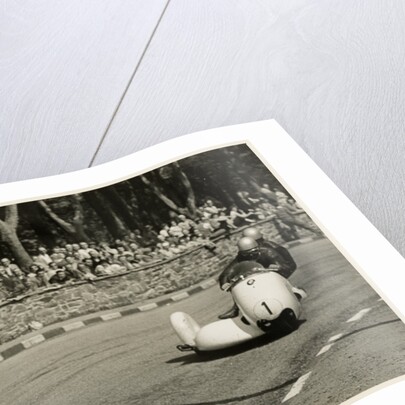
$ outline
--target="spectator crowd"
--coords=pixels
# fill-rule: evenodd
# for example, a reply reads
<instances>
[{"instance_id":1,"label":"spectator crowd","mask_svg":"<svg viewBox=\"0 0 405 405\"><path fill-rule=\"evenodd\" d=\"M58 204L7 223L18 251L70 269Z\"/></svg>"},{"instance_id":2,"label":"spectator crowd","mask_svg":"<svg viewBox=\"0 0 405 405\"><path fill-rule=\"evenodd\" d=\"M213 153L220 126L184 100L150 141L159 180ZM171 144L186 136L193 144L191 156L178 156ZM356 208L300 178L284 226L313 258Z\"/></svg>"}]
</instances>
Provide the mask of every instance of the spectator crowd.
<instances>
[{"instance_id":1,"label":"spectator crowd","mask_svg":"<svg viewBox=\"0 0 405 405\"><path fill-rule=\"evenodd\" d=\"M0 301L40 289L48 288L54 285L63 285L81 281L91 282L99 277L125 273L150 264L174 257L192 248L203 245L210 249L216 249L212 239L221 235L228 235L232 230L261 220L273 218L277 229L284 240L298 238L297 225L291 219L294 215L304 213L293 200L280 191L272 193L265 184L263 190L259 198L252 198L248 192L240 192L239 195L247 209L243 211L235 206L229 209L215 205L212 200L207 200L197 211L196 219L190 219L183 215L177 215L157 232L149 225L141 232L138 228L121 239L110 242L90 242L68 243L51 248L39 247L33 258L33 263L26 269L20 269L10 258L4 257L0 260ZM314 231L306 222L300 224L309 230ZM271 202L266 190L273 195ZM274 203L274 195L277 195L277 204Z\"/></svg>"}]
</instances>

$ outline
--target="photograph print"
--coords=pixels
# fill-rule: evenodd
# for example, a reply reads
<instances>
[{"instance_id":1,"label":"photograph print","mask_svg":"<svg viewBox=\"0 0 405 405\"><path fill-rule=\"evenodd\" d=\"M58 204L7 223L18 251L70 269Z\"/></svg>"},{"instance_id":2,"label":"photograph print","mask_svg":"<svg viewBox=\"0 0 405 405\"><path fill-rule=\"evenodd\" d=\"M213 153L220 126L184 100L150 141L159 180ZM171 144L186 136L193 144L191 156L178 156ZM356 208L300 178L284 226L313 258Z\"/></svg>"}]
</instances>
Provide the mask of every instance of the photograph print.
<instances>
[{"instance_id":1,"label":"photograph print","mask_svg":"<svg viewBox=\"0 0 405 405\"><path fill-rule=\"evenodd\" d=\"M377 385L405 374L405 328L402 322L321 230L265 165L245 143L196 154L112 185L79 193L0 207L0 404L183 404L339 404Z\"/></svg>"}]
</instances>

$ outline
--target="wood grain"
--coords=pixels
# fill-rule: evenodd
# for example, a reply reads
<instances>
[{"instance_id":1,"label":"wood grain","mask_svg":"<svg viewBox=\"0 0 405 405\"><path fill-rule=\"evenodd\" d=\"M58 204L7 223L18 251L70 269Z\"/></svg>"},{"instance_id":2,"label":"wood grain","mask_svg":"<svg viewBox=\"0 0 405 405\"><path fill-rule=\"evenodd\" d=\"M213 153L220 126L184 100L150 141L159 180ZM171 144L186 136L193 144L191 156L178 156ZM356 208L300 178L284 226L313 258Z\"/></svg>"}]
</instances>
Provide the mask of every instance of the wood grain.
<instances>
[{"instance_id":1,"label":"wood grain","mask_svg":"<svg viewBox=\"0 0 405 405\"><path fill-rule=\"evenodd\" d=\"M264 119L275 118L401 252L405 253L404 121L405 97L405 76L403 72L405 57L404 3L399 0L358 0L350 2L331 0L260 1L246 0L173 0L170 5L147 52L138 72L95 160L96 164L117 158L166 139L203 129Z\"/></svg>"},{"instance_id":2,"label":"wood grain","mask_svg":"<svg viewBox=\"0 0 405 405\"><path fill-rule=\"evenodd\" d=\"M121 96L166 4L166 0L102 0L36 1L3 1L0 13L0 141L1 148L0 171L0 181L4 182L43 176L84 168L88 166Z\"/></svg>"}]
</instances>

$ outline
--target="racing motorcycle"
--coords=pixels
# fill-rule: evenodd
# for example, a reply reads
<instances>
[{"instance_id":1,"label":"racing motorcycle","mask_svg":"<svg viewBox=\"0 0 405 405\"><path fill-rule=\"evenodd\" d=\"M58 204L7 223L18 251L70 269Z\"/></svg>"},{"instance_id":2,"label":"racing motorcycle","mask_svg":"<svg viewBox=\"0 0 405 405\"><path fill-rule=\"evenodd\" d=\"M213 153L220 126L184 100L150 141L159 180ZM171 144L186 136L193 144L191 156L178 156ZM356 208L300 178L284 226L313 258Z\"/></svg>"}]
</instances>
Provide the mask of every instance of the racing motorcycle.
<instances>
[{"instance_id":1,"label":"racing motorcycle","mask_svg":"<svg viewBox=\"0 0 405 405\"><path fill-rule=\"evenodd\" d=\"M249 341L272 331L276 331L287 334L298 328L301 311L301 300L307 296L305 290L292 286L287 279L283 277L275 271L256 266L247 274L236 275L226 287L231 294L239 310L239 315L234 318L220 320L201 326L189 315L183 312L175 312L170 317L171 325L182 342L177 348L181 351L194 351L198 353L228 348Z\"/></svg>"}]
</instances>

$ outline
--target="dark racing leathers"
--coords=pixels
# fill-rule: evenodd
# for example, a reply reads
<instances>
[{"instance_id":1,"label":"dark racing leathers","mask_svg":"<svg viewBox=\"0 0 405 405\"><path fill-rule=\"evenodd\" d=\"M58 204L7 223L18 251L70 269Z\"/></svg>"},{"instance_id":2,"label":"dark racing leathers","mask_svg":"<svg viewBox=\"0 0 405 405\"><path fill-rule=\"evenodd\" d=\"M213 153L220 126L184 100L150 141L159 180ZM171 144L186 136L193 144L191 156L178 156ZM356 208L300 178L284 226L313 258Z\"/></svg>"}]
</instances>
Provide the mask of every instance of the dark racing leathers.
<instances>
[{"instance_id":1,"label":"dark racing leathers","mask_svg":"<svg viewBox=\"0 0 405 405\"><path fill-rule=\"evenodd\" d=\"M278 265L278 272L284 277L288 278L293 273L297 266L294 260L287 249L273 242L265 241L259 241L259 251L256 257L242 254L239 252L235 259L230 263L227 266L219 276L219 282L221 289L225 283L229 283L232 278L235 264L245 261L254 261L260 264L265 268L269 268L270 265Z\"/></svg>"},{"instance_id":2,"label":"dark racing leathers","mask_svg":"<svg viewBox=\"0 0 405 405\"><path fill-rule=\"evenodd\" d=\"M294 260L287 249L275 243L261 239L257 241L259 245L259 251L257 256L244 255L243 253L239 252L235 259L230 263L226 267L219 276L219 284L222 290L228 284L229 284L234 277L241 274L241 266L235 266L239 263L246 261L255 261L267 269L272 265L278 266L278 272L283 276L287 278L293 273L297 266ZM227 312L219 316L220 319L232 318L238 316L239 311L235 303L234 306Z\"/></svg>"},{"instance_id":3,"label":"dark racing leathers","mask_svg":"<svg viewBox=\"0 0 405 405\"><path fill-rule=\"evenodd\" d=\"M261 239L257 241L260 247L267 250L266 255L271 256L274 263L280 266L279 272L282 276L286 278L290 277L292 273L296 270L297 266L293 258L289 252L286 248L273 242Z\"/></svg>"},{"instance_id":4,"label":"dark racing leathers","mask_svg":"<svg viewBox=\"0 0 405 405\"><path fill-rule=\"evenodd\" d=\"M245 276L249 274L252 268L248 266L242 266L246 263L248 265L254 263L261 267L269 267L272 263L271 257L266 254L264 250L259 250L259 254L255 257L249 256L245 256L240 254L230 263L228 265L220 275L219 278L219 282L221 289L226 290L231 284L233 279L239 276L243 275ZM233 318L239 315L239 309L235 303L234 303L231 309L217 317L220 319Z\"/></svg>"},{"instance_id":5,"label":"dark racing leathers","mask_svg":"<svg viewBox=\"0 0 405 405\"><path fill-rule=\"evenodd\" d=\"M274 258L274 255L270 255L266 248L259 248L258 254L254 256L250 255L244 255L239 252L235 259L230 263L226 267L219 276L219 283L222 290L224 284L230 283L232 279L235 275L235 265L244 261L253 261L258 263L265 268L269 268L268 267L273 264L277 264Z\"/></svg>"}]
</instances>

